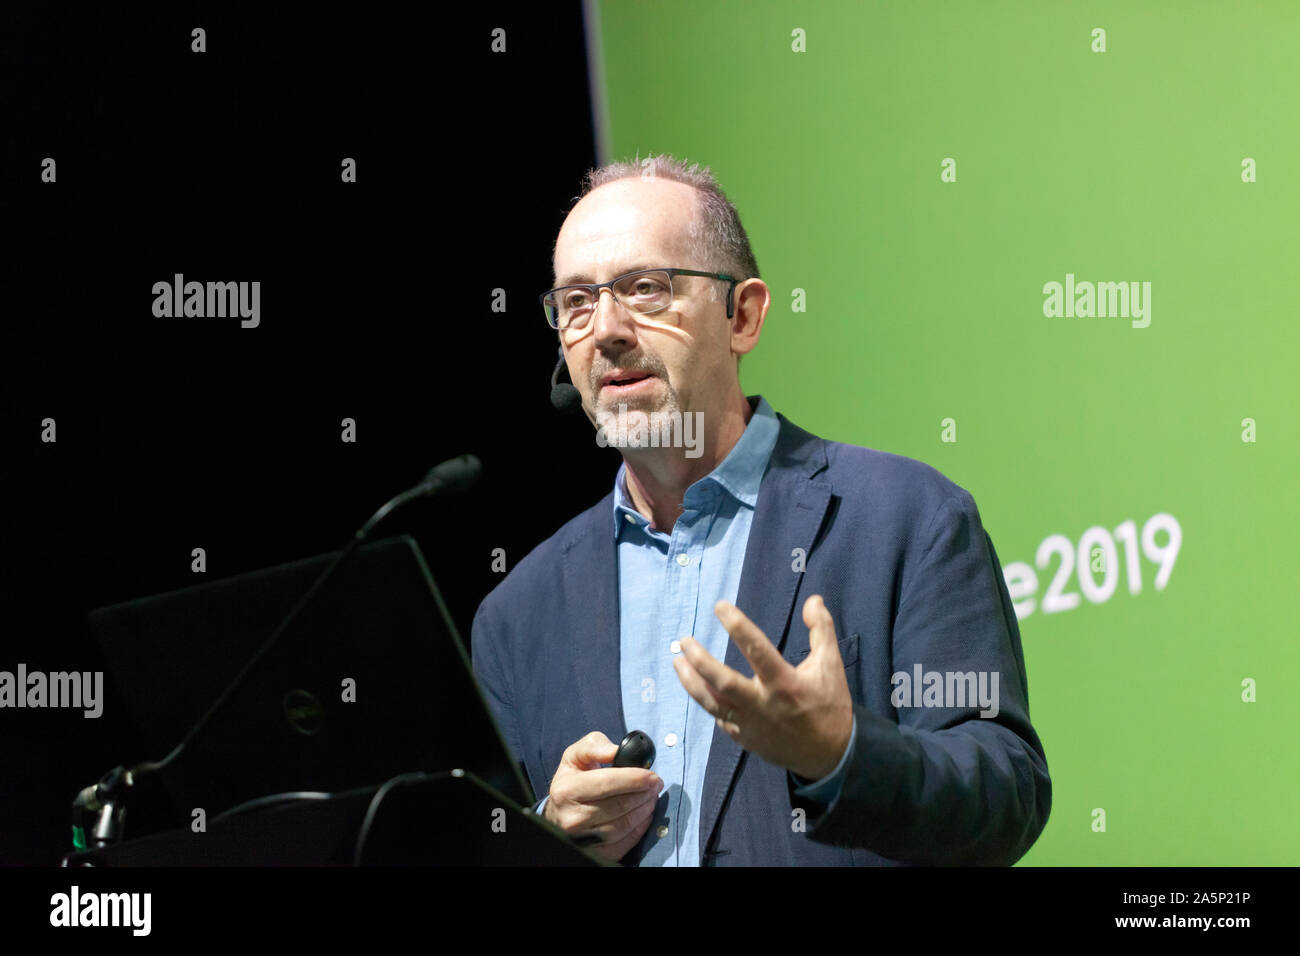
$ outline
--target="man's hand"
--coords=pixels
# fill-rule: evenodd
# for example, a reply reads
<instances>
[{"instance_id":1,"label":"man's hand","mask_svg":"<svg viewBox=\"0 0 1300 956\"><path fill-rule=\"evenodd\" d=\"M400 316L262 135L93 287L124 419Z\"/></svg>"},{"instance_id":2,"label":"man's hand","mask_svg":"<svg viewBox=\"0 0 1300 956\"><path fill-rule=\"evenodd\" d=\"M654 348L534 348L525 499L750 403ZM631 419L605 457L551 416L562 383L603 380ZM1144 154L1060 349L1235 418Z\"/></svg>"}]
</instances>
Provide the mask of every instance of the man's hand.
<instances>
[{"instance_id":1,"label":"man's hand","mask_svg":"<svg viewBox=\"0 0 1300 956\"><path fill-rule=\"evenodd\" d=\"M601 843L591 849L609 860L618 861L639 841L651 822L662 785L662 779L647 769L602 767L598 765L613 762L618 748L602 733L594 731L567 748L552 781L543 816L574 837L592 833L601 836Z\"/></svg>"},{"instance_id":2,"label":"man's hand","mask_svg":"<svg viewBox=\"0 0 1300 956\"><path fill-rule=\"evenodd\" d=\"M724 600L715 604L714 612L755 672L750 679L713 658L692 636L681 640L682 654L672 661L684 688L741 747L810 780L819 780L835 769L848 744L853 724L852 701L831 615L819 594L810 596L803 606L803 619L810 632L810 655L796 668L785 661L765 634L740 610Z\"/></svg>"}]
</instances>

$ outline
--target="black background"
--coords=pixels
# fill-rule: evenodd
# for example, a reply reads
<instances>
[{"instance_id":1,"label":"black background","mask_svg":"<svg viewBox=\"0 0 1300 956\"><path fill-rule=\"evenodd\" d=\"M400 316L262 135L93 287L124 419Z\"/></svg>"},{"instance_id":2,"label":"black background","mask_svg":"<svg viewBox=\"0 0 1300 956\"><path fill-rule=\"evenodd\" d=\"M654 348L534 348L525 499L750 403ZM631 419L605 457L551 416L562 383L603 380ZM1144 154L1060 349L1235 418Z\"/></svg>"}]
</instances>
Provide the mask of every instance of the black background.
<instances>
[{"instance_id":1,"label":"black background","mask_svg":"<svg viewBox=\"0 0 1300 956\"><path fill-rule=\"evenodd\" d=\"M618 453L597 447L588 421L560 415L547 401L557 345L535 297L549 286L554 238L595 156L581 4L176 4L37 6L0 12L0 554L0 670L106 670L84 621L92 608L338 549L375 508L446 458L472 451L484 464L484 479L465 497L416 503L384 528L416 537L468 646L473 611L502 575L491 570L491 549L504 548L508 567L611 487ZM133 752L119 697L110 691L101 719L56 709L0 710L0 863L53 864L69 849L69 803L113 765L160 757ZM179 273L198 281L261 281L261 326L245 330L236 319L155 319L152 286ZM357 183L339 181L343 157L357 159ZM57 184L40 182L45 156L57 160ZM192 53L190 30L207 30L207 53ZM206 549L207 575L190 571L194 547ZM339 440L344 417L357 420L357 443ZM45 417L57 420L57 444L39 440ZM490 51L495 27L506 30L506 53ZM505 289L507 312L490 309L495 288Z\"/></svg>"}]
</instances>

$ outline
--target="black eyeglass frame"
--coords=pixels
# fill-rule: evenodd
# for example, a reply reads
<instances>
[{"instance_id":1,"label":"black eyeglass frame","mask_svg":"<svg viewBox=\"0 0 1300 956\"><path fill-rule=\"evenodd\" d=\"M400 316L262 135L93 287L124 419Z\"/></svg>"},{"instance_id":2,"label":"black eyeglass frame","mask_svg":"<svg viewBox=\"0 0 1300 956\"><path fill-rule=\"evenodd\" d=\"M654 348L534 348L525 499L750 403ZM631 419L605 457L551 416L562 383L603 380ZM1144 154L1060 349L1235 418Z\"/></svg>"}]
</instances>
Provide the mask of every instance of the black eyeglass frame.
<instances>
[{"instance_id":1,"label":"black eyeglass frame","mask_svg":"<svg viewBox=\"0 0 1300 956\"><path fill-rule=\"evenodd\" d=\"M549 290L538 297L546 315L548 326L556 330L560 330L558 324L552 324L550 310L546 303L547 298L561 291L572 289L588 290L597 306L600 300L600 289L609 288L613 297L618 298L613 289L613 285L634 276L655 273L667 273L671 284L672 278L678 275L695 276L718 279L729 282L726 306L726 317L730 320L734 315L734 290L736 285L743 280L724 274L677 268L654 268L639 270L622 275L602 283L568 285ZM636 310L638 314L652 315L665 310L668 305L653 312L640 312Z\"/></svg>"}]
</instances>

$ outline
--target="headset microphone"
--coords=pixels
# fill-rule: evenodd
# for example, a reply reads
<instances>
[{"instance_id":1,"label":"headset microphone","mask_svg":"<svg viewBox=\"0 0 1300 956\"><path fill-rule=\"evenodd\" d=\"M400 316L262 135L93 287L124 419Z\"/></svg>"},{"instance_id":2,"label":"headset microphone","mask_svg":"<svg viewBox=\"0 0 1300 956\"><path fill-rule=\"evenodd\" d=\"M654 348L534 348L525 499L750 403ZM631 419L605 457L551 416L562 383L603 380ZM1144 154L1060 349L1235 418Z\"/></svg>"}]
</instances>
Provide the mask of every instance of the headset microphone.
<instances>
[{"instance_id":1,"label":"headset microphone","mask_svg":"<svg viewBox=\"0 0 1300 956\"><path fill-rule=\"evenodd\" d=\"M562 346L559 350L559 359L551 377L551 385L550 400L554 407L563 412L581 414L582 410L581 392L572 384L558 382L558 378L561 371L566 366Z\"/></svg>"}]
</instances>

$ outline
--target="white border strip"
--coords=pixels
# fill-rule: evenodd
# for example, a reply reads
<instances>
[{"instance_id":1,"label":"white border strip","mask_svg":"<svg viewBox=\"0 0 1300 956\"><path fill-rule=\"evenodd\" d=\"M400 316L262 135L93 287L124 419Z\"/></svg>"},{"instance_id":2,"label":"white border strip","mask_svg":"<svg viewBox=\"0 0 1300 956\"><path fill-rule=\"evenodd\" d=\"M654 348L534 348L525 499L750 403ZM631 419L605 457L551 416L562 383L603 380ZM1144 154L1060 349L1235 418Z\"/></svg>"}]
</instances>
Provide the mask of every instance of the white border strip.
<instances>
[{"instance_id":1,"label":"white border strip","mask_svg":"<svg viewBox=\"0 0 1300 956\"><path fill-rule=\"evenodd\" d=\"M599 0L583 0L584 21L586 38L591 107L597 162L598 166L611 162L610 127L606 90L599 8Z\"/></svg>"}]
</instances>

